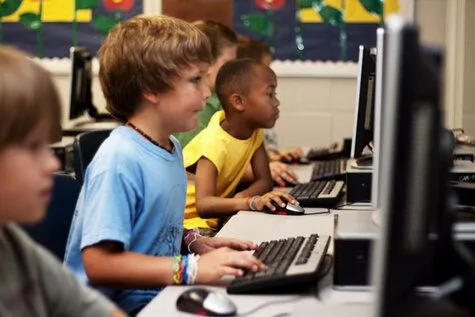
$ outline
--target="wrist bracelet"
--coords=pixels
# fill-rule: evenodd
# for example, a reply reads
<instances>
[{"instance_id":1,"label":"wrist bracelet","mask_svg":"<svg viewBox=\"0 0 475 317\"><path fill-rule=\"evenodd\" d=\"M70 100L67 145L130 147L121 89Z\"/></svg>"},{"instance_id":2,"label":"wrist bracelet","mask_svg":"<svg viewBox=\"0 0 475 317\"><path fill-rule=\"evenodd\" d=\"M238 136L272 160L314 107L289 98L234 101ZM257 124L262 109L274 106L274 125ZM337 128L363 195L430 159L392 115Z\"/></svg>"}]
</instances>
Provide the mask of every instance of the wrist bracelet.
<instances>
[{"instance_id":1,"label":"wrist bracelet","mask_svg":"<svg viewBox=\"0 0 475 317\"><path fill-rule=\"evenodd\" d=\"M252 197L248 197L246 201L248 211L249 210L253 210L251 208L251 204L250 204Z\"/></svg>"},{"instance_id":2,"label":"wrist bracelet","mask_svg":"<svg viewBox=\"0 0 475 317\"><path fill-rule=\"evenodd\" d=\"M187 248L190 254L193 253L191 249L191 247L192 243L196 242L198 236L202 236L201 235L197 233L196 232L193 236L192 240L187 244Z\"/></svg>"},{"instance_id":3,"label":"wrist bracelet","mask_svg":"<svg viewBox=\"0 0 475 317\"><path fill-rule=\"evenodd\" d=\"M173 260L173 280L174 284L179 285L181 285L183 281L182 268L182 263L181 259L182 259L181 255L177 255L179 256L175 256Z\"/></svg>"},{"instance_id":4,"label":"wrist bracelet","mask_svg":"<svg viewBox=\"0 0 475 317\"><path fill-rule=\"evenodd\" d=\"M254 196L249 199L249 206L250 210L254 211L258 210L257 209L254 205L255 200L261 197L257 195Z\"/></svg>"},{"instance_id":5,"label":"wrist bracelet","mask_svg":"<svg viewBox=\"0 0 475 317\"><path fill-rule=\"evenodd\" d=\"M186 283L187 285L191 285L195 283L196 278L198 271L198 262L200 255L190 254L188 257L188 263L186 275L187 275Z\"/></svg>"}]
</instances>

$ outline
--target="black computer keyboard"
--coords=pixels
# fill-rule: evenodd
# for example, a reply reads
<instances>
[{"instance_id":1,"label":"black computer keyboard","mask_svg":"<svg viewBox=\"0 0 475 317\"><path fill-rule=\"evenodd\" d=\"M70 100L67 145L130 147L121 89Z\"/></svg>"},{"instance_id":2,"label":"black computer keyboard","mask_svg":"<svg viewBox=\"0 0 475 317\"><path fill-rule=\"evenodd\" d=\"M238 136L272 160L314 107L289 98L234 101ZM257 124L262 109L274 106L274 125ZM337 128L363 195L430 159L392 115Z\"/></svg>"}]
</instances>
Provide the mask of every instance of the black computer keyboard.
<instances>
[{"instance_id":1,"label":"black computer keyboard","mask_svg":"<svg viewBox=\"0 0 475 317\"><path fill-rule=\"evenodd\" d=\"M301 283L310 283L316 281L319 275L319 268L326 253L330 240L330 236L320 236L317 234L313 234L307 237L299 236L285 239L262 242L253 254L267 265L267 269L256 272L248 271L242 276L235 278L227 288L227 292L231 294L268 293L274 293L280 287L287 287Z\"/></svg>"},{"instance_id":2,"label":"black computer keyboard","mask_svg":"<svg viewBox=\"0 0 475 317\"><path fill-rule=\"evenodd\" d=\"M297 184L289 193L291 195L296 199L297 199L302 207L330 207L334 206L338 203L341 196L342 195L345 182L343 181L332 180L328 181L314 181L306 183Z\"/></svg>"},{"instance_id":3,"label":"black computer keyboard","mask_svg":"<svg viewBox=\"0 0 475 317\"><path fill-rule=\"evenodd\" d=\"M337 158L342 157L343 153L343 143L336 142L327 147L314 147L309 150L306 156L307 159L312 161L319 160L328 160Z\"/></svg>"},{"instance_id":4,"label":"black computer keyboard","mask_svg":"<svg viewBox=\"0 0 475 317\"><path fill-rule=\"evenodd\" d=\"M347 159L334 159L336 160L319 161L315 162L313 166L312 174L311 179L312 181L321 180L344 180L345 178Z\"/></svg>"}]
</instances>

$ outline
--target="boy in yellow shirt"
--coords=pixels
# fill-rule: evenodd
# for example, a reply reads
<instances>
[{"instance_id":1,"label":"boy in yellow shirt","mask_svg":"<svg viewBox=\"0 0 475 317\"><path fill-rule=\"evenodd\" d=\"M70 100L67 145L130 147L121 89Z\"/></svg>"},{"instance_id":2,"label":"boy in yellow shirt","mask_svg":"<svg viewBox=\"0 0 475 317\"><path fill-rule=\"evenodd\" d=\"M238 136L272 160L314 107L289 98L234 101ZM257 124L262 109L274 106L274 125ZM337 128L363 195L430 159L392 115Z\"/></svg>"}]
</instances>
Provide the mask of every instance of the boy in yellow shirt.
<instances>
[{"instance_id":1,"label":"boy in yellow shirt","mask_svg":"<svg viewBox=\"0 0 475 317\"><path fill-rule=\"evenodd\" d=\"M240 210L262 210L266 207L275 210L272 201L284 206L286 201L297 203L294 198L286 193L272 190L272 178L269 170L268 157L263 144L263 129L273 127L279 115L279 102L276 96L277 79L275 73L267 66L257 61L246 59L241 59L229 62L220 69L216 81L216 91L224 110L214 114L207 128L201 131L183 150L184 162L188 177L187 196L184 226L188 229L199 229L203 234L212 235L222 226L220 222ZM253 183L245 190L236 194L235 191L249 163L254 175Z\"/></svg>"}]
</instances>

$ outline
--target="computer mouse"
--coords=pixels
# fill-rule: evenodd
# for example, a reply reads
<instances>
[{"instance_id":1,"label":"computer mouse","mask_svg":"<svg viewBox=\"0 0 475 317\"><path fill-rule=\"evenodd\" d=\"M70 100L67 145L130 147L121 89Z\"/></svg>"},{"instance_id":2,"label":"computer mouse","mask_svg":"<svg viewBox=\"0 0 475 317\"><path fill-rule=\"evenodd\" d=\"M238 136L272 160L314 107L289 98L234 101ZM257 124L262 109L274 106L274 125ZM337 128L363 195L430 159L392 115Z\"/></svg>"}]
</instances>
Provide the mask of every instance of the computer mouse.
<instances>
[{"instance_id":1,"label":"computer mouse","mask_svg":"<svg viewBox=\"0 0 475 317\"><path fill-rule=\"evenodd\" d=\"M237 312L237 306L230 300L228 296L220 292L197 287L196 288L192 288L185 291L179 296L176 302L177 309L184 312L195 314L202 316L234 316Z\"/></svg>"},{"instance_id":2,"label":"computer mouse","mask_svg":"<svg viewBox=\"0 0 475 317\"><path fill-rule=\"evenodd\" d=\"M287 215L304 215L305 213L305 209L298 205L292 204L288 202L286 203L285 207L280 206L274 201L272 201L272 203L276 209L272 210L266 207L264 210L264 212L272 214Z\"/></svg>"}]
</instances>

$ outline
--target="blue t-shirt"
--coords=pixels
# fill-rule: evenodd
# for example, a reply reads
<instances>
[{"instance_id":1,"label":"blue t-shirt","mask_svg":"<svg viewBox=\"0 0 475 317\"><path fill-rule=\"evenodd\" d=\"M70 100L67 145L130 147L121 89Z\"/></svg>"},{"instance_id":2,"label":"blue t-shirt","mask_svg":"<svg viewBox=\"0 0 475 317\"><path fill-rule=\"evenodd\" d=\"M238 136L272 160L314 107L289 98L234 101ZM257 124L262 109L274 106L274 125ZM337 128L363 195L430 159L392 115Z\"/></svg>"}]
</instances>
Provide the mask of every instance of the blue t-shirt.
<instances>
[{"instance_id":1,"label":"blue t-shirt","mask_svg":"<svg viewBox=\"0 0 475 317\"><path fill-rule=\"evenodd\" d=\"M154 256L171 256L179 254L181 247L186 190L186 177L183 165L182 151L178 141L171 136L175 148L172 154L158 147L129 127L121 126L113 131L100 147L86 172L83 186L79 196L69 235L64 262L85 283L89 282L85 272L81 254L82 249L106 240L121 242L125 250ZM100 287L99 289L125 311L130 312L150 302L161 289L128 290L106 287Z\"/></svg>"}]
</instances>

